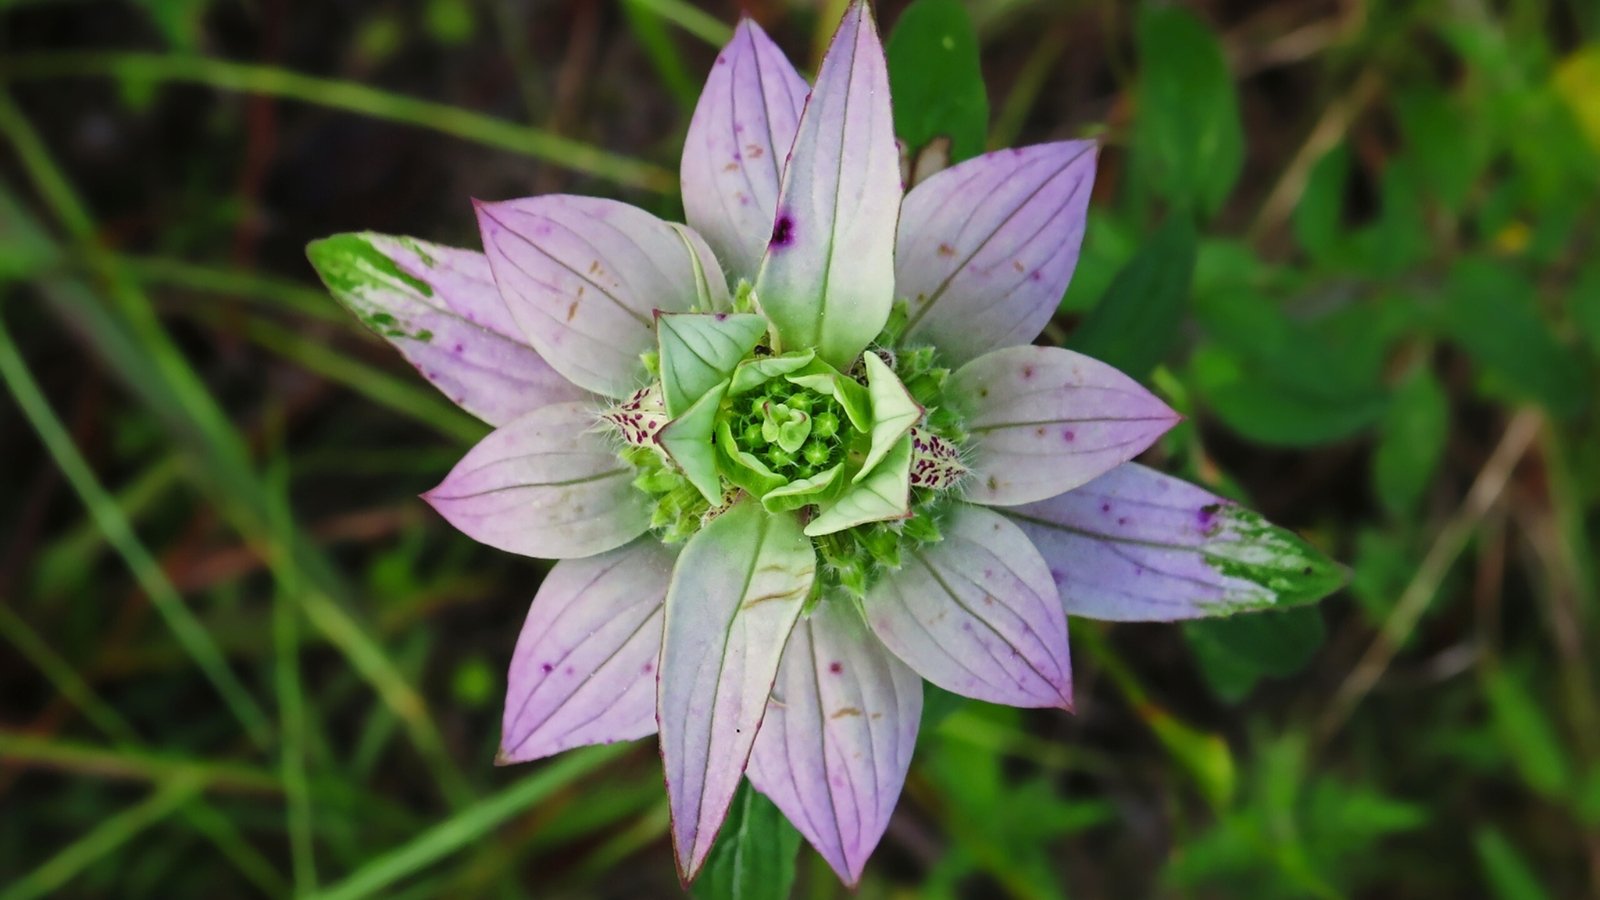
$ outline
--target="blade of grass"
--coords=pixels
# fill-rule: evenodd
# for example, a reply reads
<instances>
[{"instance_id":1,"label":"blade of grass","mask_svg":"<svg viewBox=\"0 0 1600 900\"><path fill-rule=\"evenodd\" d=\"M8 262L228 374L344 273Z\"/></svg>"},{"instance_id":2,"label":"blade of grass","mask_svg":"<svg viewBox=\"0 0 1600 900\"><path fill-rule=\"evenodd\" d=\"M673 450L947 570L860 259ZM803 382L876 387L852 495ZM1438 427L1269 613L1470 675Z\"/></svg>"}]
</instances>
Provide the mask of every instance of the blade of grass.
<instances>
[{"instance_id":1,"label":"blade of grass","mask_svg":"<svg viewBox=\"0 0 1600 900\"><path fill-rule=\"evenodd\" d=\"M347 324L351 317L323 291L290 281L247 272L196 264L169 258L132 256L116 254L116 263L133 278L147 286L156 285L174 287L203 293L224 295L250 301L268 307L335 324Z\"/></svg>"},{"instance_id":2,"label":"blade of grass","mask_svg":"<svg viewBox=\"0 0 1600 900\"><path fill-rule=\"evenodd\" d=\"M140 739L123 717L94 691L72 664L57 654L29 624L14 612L8 604L0 602L0 636L17 648L23 658L40 670L56 690L79 710L99 729L115 740L130 744L140 744Z\"/></svg>"},{"instance_id":3,"label":"blade of grass","mask_svg":"<svg viewBox=\"0 0 1600 900\"><path fill-rule=\"evenodd\" d=\"M44 673L51 685L89 718L93 723L127 750L134 751L141 743L131 725L81 678L74 667L59 655L22 619L6 603L0 603L0 634L18 648L25 658ZM286 896L288 888L271 864L246 842L233 823L207 803L198 801L184 807L183 814L200 835L207 839L268 897ZM204 774L189 770L204 779Z\"/></svg>"},{"instance_id":4,"label":"blade of grass","mask_svg":"<svg viewBox=\"0 0 1600 900\"><path fill-rule=\"evenodd\" d=\"M273 67L204 57L134 53L67 52L61 53L16 54L0 65L0 79L34 79L82 76L108 76L128 82L146 84L177 82L299 101L432 130L469 141L537 159L574 171L650 192L670 195L676 191L676 175L664 168L617 154L538 128L515 123L451 105L401 95L357 83L321 77Z\"/></svg>"},{"instance_id":5,"label":"blade of grass","mask_svg":"<svg viewBox=\"0 0 1600 900\"><path fill-rule=\"evenodd\" d=\"M111 817L27 874L13 882L0 895L0 900L29 900L50 895L85 869L145 830L163 820L198 793L202 782L191 776L176 776L159 787L146 799Z\"/></svg>"},{"instance_id":6,"label":"blade of grass","mask_svg":"<svg viewBox=\"0 0 1600 900\"><path fill-rule=\"evenodd\" d=\"M213 843L224 856L267 897L291 897L291 889L279 874L273 864L249 843L231 820L211 805L197 801L183 807L181 812L200 835Z\"/></svg>"},{"instance_id":7,"label":"blade of grass","mask_svg":"<svg viewBox=\"0 0 1600 900\"><path fill-rule=\"evenodd\" d=\"M536 773L464 809L403 845L378 856L344 880L317 895L322 900L352 900L381 893L400 880L452 854L469 847L500 824L599 768L629 749L628 744L611 744L569 752Z\"/></svg>"},{"instance_id":8,"label":"blade of grass","mask_svg":"<svg viewBox=\"0 0 1600 900\"><path fill-rule=\"evenodd\" d=\"M313 373L345 386L378 404L427 425L453 441L469 446L482 439L490 430L486 425L440 398L433 390L400 379L366 364L332 347L304 337L294 330L260 318L253 318L246 323L245 334L252 341Z\"/></svg>"},{"instance_id":9,"label":"blade of grass","mask_svg":"<svg viewBox=\"0 0 1600 900\"><path fill-rule=\"evenodd\" d=\"M625 0L629 5L648 11L662 19L675 25L712 46L720 48L732 39L733 31L725 22L683 0Z\"/></svg>"},{"instance_id":10,"label":"blade of grass","mask_svg":"<svg viewBox=\"0 0 1600 900\"><path fill-rule=\"evenodd\" d=\"M451 758L421 696L400 675L377 642L338 603L345 590L337 571L300 529L275 530L267 498L245 444L207 388L164 329L148 299L97 241L92 219L36 133L4 91L0 89L0 130L11 142L25 171L106 285L110 308L80 281L68 278L42 279L36 285L58 313L92 344L107 364L162 423L192 466L189 470L217 508L246 540L257 546L277 578L303 577L307 588L298 598L310 619L405 723L410 739L434 773L438 785L454 805L463 805L472 793ZM0 231L37 237L43 233L0 184Z\"/></svg>"},{"instance_id":11,"label":"blade of grass","mask_svg":"<svg viewBox=\"0 0 1600 900\"><path fill-rule=\"evenodd\" d=\"M282 739L280 773L284 785L292 870L296 897L314 893L318 885L313 840L313 810L306 777L308 721L299 670L300 662L299 609L291 599L302 587L291 581L280 581L279 592L273 603L272 628L273 632L275 684L279 707L279 731ZM287 459L279 449L266 477L272 502L268 510L278 530L292 527L288 495L289 476ZM269 418L280 426L273 429L275 436L281 436L281 417L275 409Z\"/></svg>"},{"instance_id":12,"label":"blade of grass","mask_svg":"<svg viewBox=\"0 0 1600 900\"><path fill-rule=\"evenodd\" d=\"M159 564L140 541L113 497L106 491L47 402L20 355L4 322L0 317L0 376L55 462L175 636L220 695L255 744L263 750L271 745L271 728L263 709L230 669L223 654L168 579Z\"/></svg>"},{"instance_id":13,"label":"blade of grass","mask_svg":"<svg viewBox=\"0 0 1600 900\"><path fill-rule=\"evenodd\" d=\"M35 566L34 588L38 597L60 593L66 585L90 572L105 547L105 537L91 516L52 540L39 552ZM115 501L131 523L136 523L148 512L159 504L180 481L182 468L177 457L169 455L160 458L130 480L114 494Z\"/></svg>"},{"instance_id":14,"label":"blade of grass","mask_svg":"<svg viewBox=\"0 0 1600 900\"><path fill-rule=\"evenodd\" d=\"M622 6L635 40L641 45L661 80L681 109L693 109L699 93L699 87L689 72L671 34L660 17L645 0L623 0Z\"/></svg>"},{"instance_id":15,"label":"blade of grass","mask_svg":"<svg viewBox=\"0 0 1600 900\"><path fill-rule=\"evenodd\" d=\"M235 763L221 763L183 758L128 748L114 750L66 740L47 738L0 729L0 761L41 765L69 772L104 777L157 782L166 781L181 776L195 776L210 789L247 793L280 793L283 787L275 774L256 767Z\"/></svg>"}]
</instances>

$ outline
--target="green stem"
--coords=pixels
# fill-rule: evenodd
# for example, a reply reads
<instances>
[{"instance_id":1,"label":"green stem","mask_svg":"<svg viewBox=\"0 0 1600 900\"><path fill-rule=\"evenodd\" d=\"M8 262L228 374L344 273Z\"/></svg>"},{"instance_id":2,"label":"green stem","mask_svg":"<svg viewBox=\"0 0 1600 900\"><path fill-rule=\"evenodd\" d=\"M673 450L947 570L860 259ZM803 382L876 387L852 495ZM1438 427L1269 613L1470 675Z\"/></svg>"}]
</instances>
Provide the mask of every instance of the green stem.
<instances>
[{"instance_id":1,"label":"green stem","mask_svg":"<svg viewBox=\"0 0 1600 900\"><path fill-rule=\"evenodd\" d=\"M267 66L204 57L130 53L65 52L14 55L0 66L0 79L37 79L82 76L107 76L134 83L179 82L294 100L425 128L506 151L540 159L560 167L654 193L671 194L676 190L676 176L661 167L600 149L542 129L521 125L450 105L400 95L356 83L320 77Z\"/></svg>"}]
</instances>

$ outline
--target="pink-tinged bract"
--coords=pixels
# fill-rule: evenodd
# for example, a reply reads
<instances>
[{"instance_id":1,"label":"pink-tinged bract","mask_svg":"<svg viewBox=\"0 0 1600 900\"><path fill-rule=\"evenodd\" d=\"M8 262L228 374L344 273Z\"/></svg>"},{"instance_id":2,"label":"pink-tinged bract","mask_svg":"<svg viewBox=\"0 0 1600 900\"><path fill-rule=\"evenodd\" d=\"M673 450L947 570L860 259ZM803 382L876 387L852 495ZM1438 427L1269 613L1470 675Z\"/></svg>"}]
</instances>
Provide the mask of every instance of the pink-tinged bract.
<instances>
[{"instance_id":1,"label":"pink-tinged bract","mask_svg":"<svg viewBox=\"0 0 1600 900\"><path fill-rule=\"evenodd\" d=\"M997 513L977 507L961 506L944 522L944 540L912 553L900 570L884 577L866 598L868 620L880 640L928 681L957 694L1012 706L1072 708L1066 617L1056 597L1048 565L1015 525Z\"/></svg>"},{"instance_id":2,"label":"pink-tinged bract","mask_svg":"<svg viewBox=\"0 0 1600 900\"><path fill-rule=\"evenodd\" d=\"M665 596L676 554L648 537L597 556L559 561L542 581L518 639L508 676L501 748L498 763L522 762L549 756L571 747L643 738L655 732L656 665L659 661Z\"/></svg>"},{"instance_id":3,"label":"pink-tinged bract","mask_svg":"<svg viewBox=\"0 0 1600 900\"><path fill-rule=\"evenodd\" d=\"M1077 262L1095 170L1096 145L1090 141L1070 141L1019 148L977 157L938 173L917 185L904 199L896 249L895 288L908 305L907 340L937 345L947 363L958 366L990 350L1029 343L1038 336L1058 307Z\"/></svg>"},{"instance_id":4,"label":"pink-tinged bract","mask_svg":"<svg viewBox=\"0 0 1600 900\"><path fill-rule=\"evenodd\" d=\"M894 297L894 238L902 193L889 93L887 66L875 25L864 2L851 5L821 65L816 85L807 101L784 174L767 249L755 282L756 294L784 350L815 349L822 360L841 368L853 361L887 322Z\"/></svg>"},{"instance_id":5,"label":"pink-tinged bract","mask_svg":"<svg viewBox=\"0 0 1600 900\"><path fill-rule=\"evenodd\" d=\"M480 542L515 554L573 559L600 553L627 543L649 528L649 512L642 496L632 487L633 472L618 458L608 437L593 430L594 414L590 402L554 404L523 415L488 435L462 459L441 484L423 497L454 526Z\"/></svg>"},{"instance_id":6,"label":"pink-tinged bract","mask_svg":"<svg viewBox=\"0 0 1600 900\"><path fill-rule=\"evenodd\" d=\"M726 306L727 289L714 258L695 235L624 203L595 198L554 195L477 206L486 253L508 310L534 349L571 382L597 394L624 399L646 380L640 356L655 345L654 310L687 311L696 306ZM703 271L717 273L707 281Z\"/></svg>"},{"instance_id":7,"label":"pink-tinged bract","mask_svg":"<svg viewBox=\"0 0 1600 900\"><path fill-rule=\"evenodd\" d=\"M767 516L756 502L746 499L721 515L687 542L669 587L658 691L658 725L672 819L672 831L680 872L691 878L704 861L734 795L761 722L783 650L811 588L815 573L815 554L793 516Z\"/></svg>"},{"instance_id":8,"label":"pink-tinged bract","mask_svg":"<svg viewBox=\"0 0 1600 900\"><path fill-rule=\"evenodd\" d=\"M845 604L823 604L799 624L788 643L747 771L753 786L774 801L845 882L854 884L884 831L904 783L920 723L923 690L921 678L871 634L857 609Z\"/></svg>"},{"instance_id":9,"label":"pink-tinged bract","mask_svg":"<svg viewBox=\"0 0 1600 900\"><path fill-rule=\"evenodd\" d=\"M681 166L681 183L686 222L699 232L730 271L753 278L771 236L783 169L794 140L809 87L759 25L748 19L739 24L732 42L718 55L691 120Z\"/></svg>"},{"instance_id":10,"label":"pink-tinged bract","mask_svg":"<svg viewBox=\"0 0 1600 900\"><path fill-rule=\"evenodd\" d=\"M964 413L974 441L966 498L986 505L1013 505L1045 499L1077 488L1142 452L1177 422L1179 416L1135 381L1106 364L1066 349L1026 346L993 351L970 362L951 375L946 396L954 408Z\"/></svg>"}]
</instances>

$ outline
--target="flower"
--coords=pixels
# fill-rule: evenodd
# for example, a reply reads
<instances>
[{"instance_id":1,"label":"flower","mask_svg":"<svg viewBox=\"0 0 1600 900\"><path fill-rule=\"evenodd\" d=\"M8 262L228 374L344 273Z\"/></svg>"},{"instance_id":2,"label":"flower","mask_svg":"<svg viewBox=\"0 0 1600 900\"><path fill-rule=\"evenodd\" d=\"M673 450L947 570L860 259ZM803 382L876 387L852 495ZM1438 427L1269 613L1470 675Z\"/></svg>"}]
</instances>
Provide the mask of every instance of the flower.
<instances>
[{"instance_id":1,"label":"flower","mask_svg":"<svg viewBox=\"0 0 1600 900\"><path fill-rule=\"evenodd\" d=\"M680 874L691 879L705 860L742 776L774 802L846 882L856 882L898 798L915 745L925 680L957 694L1021 707L1072 707L1066 617L1169 621L1314 600L1329 590L1332 567L1298 538L1203 490L1130 462L1179 419L1164 403L1116 369L1065 349L1030 346L1056 308L1076 263L1096 161L1092 142L1067 141L986 154L933 175L907 192L902 187L883 50L865 0L855 0L809 88L761 29L746 19L716 61L691 122L681 167L686 226L611 200L556 195L477 205L485 254L374 234L339 235L313 244L308 253L332 292L457 403L496 427L425 499L467 536L512 553L559 559L536 594L511 661L500 762L526 762L576 746L659 735Z\"/></svg>"}]
</instances>

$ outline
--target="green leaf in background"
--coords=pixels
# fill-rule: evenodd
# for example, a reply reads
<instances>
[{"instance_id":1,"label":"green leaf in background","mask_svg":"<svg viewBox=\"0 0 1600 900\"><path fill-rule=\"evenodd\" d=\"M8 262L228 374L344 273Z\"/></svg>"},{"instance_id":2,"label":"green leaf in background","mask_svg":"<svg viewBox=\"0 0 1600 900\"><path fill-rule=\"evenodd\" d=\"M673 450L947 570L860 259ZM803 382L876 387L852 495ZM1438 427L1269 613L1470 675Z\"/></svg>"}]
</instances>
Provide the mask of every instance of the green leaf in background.
<instances>
[{"instance_id":1,"label":"green leaf in background","mask_svg":"<svg viewBox=\"0 0 1600 900\"><path fill-rule=\"evenodd\" d=\"M1115 366L1135 378L1142 378L1170 352L1177 340L1185 318L1185 308L1196 257L1196 235L1189 217L1173 214L1117 275L1102 298L1072 336L1067 346Z\"/></svg>"},{"instance_id":2,"label":"green leaf in background","mask_svg":"<svg viewBox=\"0 0 1600 900\"><path fill-rule=\"evenodd\" d=\"M746 781L741 783L701 875L693 885L692 894L698 900L787 900L797 872L795 862L801 837L773 803L756 791Z\"/></svg>"},{"instance_id":3,"label":"green leaf in background","mask_svg":"<svg viewBox=\"0 0 1600 900\"><path fill-rule=\"evenodd\" d=\"M467 0L427 0L424 19L428 34L441 44L447 46L458 46L470 39L476 27L473 5Z\"/></svg>"},{"instance_id":4,"label":"green leaf in background","mask_svg":"<svg viewBox=\"0 0 1600 900\"><path fill-rule=\"evenodd\" d=\"M1369 426L1383 414L1383 400L1366 392L1342 399L1308 391L1274 380L1278 373L1257 366L1233 352L1210 346L1196 352L1192 364L1192 381L1215 413L1229 428L1250 439L1267 444L1286 446L1309 446L1348 438Z\"/></svg>"},{"instance_id":5,"label":"green leaf in background","mask_svg":"<svg viewBox=\"0 0 1600 900\"><path fill-rule=\"evenodd\" d=\"M1132 157L1136 172L1164 198L1177 206L1195 209L1207 217L1216 213L1230 194L1241 172L1244 156L1244 140L1235 85L1216 37L1197 17L1179 6L1147 6L1141 15L1137 35L1140 74L1137 117L1134 125Z\"/></svg>"},{"instance_id":6,"label":"green leaf in background","mask_svg":"<svg viewBox=\"0 0 1600 900\"><path fill-rule=\"evenodd\" d=\"M1469 354L1480 367L1493 394L1537 402L1559 416L1571 415L1582 409L1593 386L1586 380L1581 364L1569 348L1558 341L1538 309L1535 287L1517 269L1482 258L1463 259L1450 271L1441 312L1443 330Z\"/></svg>"},{"instance_id":7,"label":"green leaf in background","mask_svg":"<svg viewBox=\"0 0 1600 900\"><path fill-rule=\"evenodd\" d=\"M1244 287L1231 290L1197 291L1194 298L1195 314L1214 342L1198 349L1191 360L1191 383L1228 427L1253 440L1287 446L1306 446L1346 438L1375 423L1383 414L1387 401L1372 361L1381 357L1356 344L1335 346L1325 326L1330 319L1309 323L1291 321L1276 304ZM1384 328L1368 327L1363 338L1381 348L1389 339ZM1352 305L1352 313L1379 312Z\"/></svg>"},{"instance_id":8,"label":"green leaf in background","mask_svg":"<svg viewBox=\"0 0 1600 900\"><path fill-rule=\"evenodd\" d=\"M1407 158L1415 161L1414 178L1453 213L1459 212L1466 203L1488 157L1486 132L1475 127L1457 100L1431 83L1411 84L1395 98L1401 133L1407 146Z\"/></svg>"},{"instance_id":9,"label":"green leaf in background","mask_svg":"<svg viewBox=\"0 0 1600 900\"><path fill-rule=\"evenodd\" d=\"M1412 513L1430 482L1445 448L1449 427L1449 401L1445 392L1429 369L1421 367L1397 389L1381 424L1378 444L1373 459L1373 483L1379 502L1390 515L1398 518Z\"/></svg>"},{"instance_id":10,"label":"green leaf in background","mask_svg":"<svg viewBox=\"0 0 1600 900\"><path fill-rule=\"evenodd\" d=\"M913 156L937 137L950 139L950 163L959 162L983 152L988 128L989 106L980 64L978 42L969 16L960 0L916 0L900 15L886 45L896 134Z\"/></svg>"},{"instance_id":11,"label":"green leaf in background","mask_svg":"<svg viewBox=\"0 0 1600 900\"><path fill-rule=\"evenodd\" d=\"M1571 305L1573 318L1580 333L1586 341L1591 354L1600 359L1600 260L1589 264L1581 273L1571 295Z\"/></svg>"},{"instance_id":12,"label":"green leaf in background","mask_svg":"<svg viewBox=\"0 0 1600 900\"><path fill-rule=\"evenodd\" d=\"M1532 868L1499 830L1488 825L1478 829L1474 836L1474 845L1488 885L1494 897L1504 900L1550 900L1551 895L1544 890Z\"/></svg>"},{"instance_id":13,"label":"green leaf in background","mask_svg":"<svg viewBox=\"0 0 1600 900\"><path fill-rule=\"evenodd\" d=\"M1128 217L1118 217L1106 211L1091 207L1088 213L1088 224L1076 267L1059 308L1061 313L1087 313L1102 299L1117 275L1138 251L1143 229L1135 228Z\"/></svg>"},{"instance_id":14,"label":"green leaf in background","mask_svg":"<svg viewBox=\"0 0 1600 900\"><path fill-rule=\"evenodd\" d=\"M1344 207L1350 172L1350 154L1346 144L1339 144L1320 158L1311 169L1305 188L1291 218L1291 228L1299 244L1311 259L1322 265L1333 265L1346 239L1344 231Z\"/></svg>"},{"instance_id":15,"label":"green leaf in background","mask_svg":"<svg viewBox=\"0 0 1600 900\"><path fill-rule=\"evenodd\" d=\"M1553 800L1566 800L1573 783L1573 771L1558 735L1540 701L1512 671L1502 668L1490 673L1484 685L1484 696L1487 701L1495 731L1510 754L1513 763L1524 782L1535 791Z\"/></svg>"},{"instance_id":16,"label":"green leaf in background","mask_svg":"<svg viewBox=\"0 0 1600 900\"><path fill-rule=\"evenodd\" d=\"M1184 634L1207 682L1218 696L1230 702L1242 701L1263 677L1286 677L1296 674L1308 664L1323 643L1325 632L1320 611L1314 605L1280 611L1271 611L1187 622L1184 626Z\"/></svg>"},{"instance_id":17,"label":"green leaf in background","mask_svg":"<svg viewBox=\"0 0 1600 900\"><path fill-rule=\"evenodd\" d=\"M1386 163L1379 177L1379 214L1377 220L1354 235L1354 255L1346 261L1353 269L1378 276L1393 276L1409 270L1426 259L1434 247L1434 240L1427 230L1421 183L1421 173L1424 168L1415 158L1403 155Z\"/></svg>"}]
</instances>

